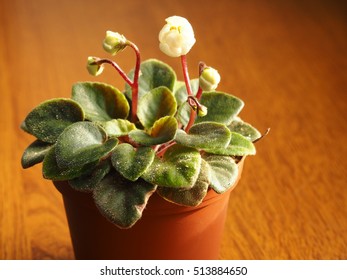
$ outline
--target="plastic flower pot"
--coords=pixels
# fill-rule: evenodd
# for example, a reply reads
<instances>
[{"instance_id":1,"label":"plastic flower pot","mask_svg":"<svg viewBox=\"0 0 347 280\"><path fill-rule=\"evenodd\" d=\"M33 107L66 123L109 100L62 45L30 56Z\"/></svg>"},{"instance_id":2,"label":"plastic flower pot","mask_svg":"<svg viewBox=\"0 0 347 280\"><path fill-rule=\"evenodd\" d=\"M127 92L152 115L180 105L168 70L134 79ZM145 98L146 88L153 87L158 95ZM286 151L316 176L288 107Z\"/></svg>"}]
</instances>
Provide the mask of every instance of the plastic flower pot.
<instances>
[{"instance_id":1,"label":"plastic flower pot","mask_svg":"<svg viewBox=\"0 0 347 280\"><path fill-rule=\"evenodd\" d=\"M158 259L168 260L183 259L219 259L220 243L226 218L228 202L231 192L240 178L244 160L239 163L239 173L238 178L228 191L222 194L217 194L213 190L209 190L204 200L199 206L193 207L182 206L166 201L156 193L151 196L141 219L130 229L121 229L110 222L100 214L90 194L75 191L65 181L55 181L54 184L62 195L69 226L74 251L76 259L121 259L125 260L136 259L147 259L151 260Z\"/></svg>"}]
</instances>

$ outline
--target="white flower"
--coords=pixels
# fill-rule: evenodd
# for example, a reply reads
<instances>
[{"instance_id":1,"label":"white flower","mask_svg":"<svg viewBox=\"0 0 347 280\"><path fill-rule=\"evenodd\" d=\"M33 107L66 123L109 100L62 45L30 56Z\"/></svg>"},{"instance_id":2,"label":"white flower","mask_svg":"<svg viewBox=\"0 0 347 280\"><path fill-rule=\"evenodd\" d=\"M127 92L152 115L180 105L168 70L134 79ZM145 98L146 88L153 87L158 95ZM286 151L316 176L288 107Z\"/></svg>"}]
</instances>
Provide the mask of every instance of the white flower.
<instances>
[{"instance_id":1,"label":"white flower","mask_svg":"<svg viewBox=\"0 0 347 280\"><path fill-rule=\"evenodd\" d=\"M203 91L212 91L216 89L221 79L221 78L217 70L211 67L205 67L201 74L199 78L199 85Z\"/></svg>"},{"instance_id":2,"label":"white flower","mask_svg":"<svg viewBox=\"0 0 347 280\"><path fill-rule=\"evenodd\" d=\"M127 39L122 35L116 32L108 31L106 32L106 36L103 42L103 47L105 51L114 55L125 48L127 45Z\"/></svg>"},{"instance_id":3,"label":"white flower","mask_svg":"<svg viewBox=\"0 0 347 280\"><path fill-rule=\"evenodd\" d=\"M98 58L90 56L91 57L88 57L87 65L87 69L90 74L94 76L97 76L101 74L104 68L104 66L97 63L98 59Z\"/></svg>"},{"instance_id":4,"label":"white flower","mask_svg":"<svg viewBox=\"0 0 347 280\"><path fill-rule=\"evenodd\" d=\"M164 25L159 34L159 39L160 43L159 47L162 52L169 56L174 57L178 57L187 54L195 43L196 41L192 27L188 20L182 17L178 16L172 16L166 19L167 24Z\"/></svg>"}]
</instances>

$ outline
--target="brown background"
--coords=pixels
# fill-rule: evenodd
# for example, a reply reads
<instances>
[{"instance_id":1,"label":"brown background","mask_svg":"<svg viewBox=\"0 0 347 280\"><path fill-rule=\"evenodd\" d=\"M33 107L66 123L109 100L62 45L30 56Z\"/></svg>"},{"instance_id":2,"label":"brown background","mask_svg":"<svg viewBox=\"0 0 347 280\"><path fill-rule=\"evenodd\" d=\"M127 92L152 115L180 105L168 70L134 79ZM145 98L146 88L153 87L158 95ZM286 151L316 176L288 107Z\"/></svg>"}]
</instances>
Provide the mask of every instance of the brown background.
<instances>
[{"instance_id":1,"label":"brown background","mask_svg":"<svg viewBox=\"0 0 347 280\"><path fill-rule=\"evenodd\" d=\"M31 109L46 99L57 97L69 97L72 83L85 80L96 80L85 71L86 58L90 55L107 56L100 46L107 29L122 33L139 46L143 59L155 57L173 65L182 80L178 59L169 58L159 51L157 35L166 17L176 14L188 18L195 29L197 42L188 56L191 77L196 77L197 63L201 60L218 69L222 77L219 89L238 96L247 103L240 116L261 130L271 127L271 134L257 145L258 155L247 159L242 180L232 194L221 254L221 259L347 259L347 193L346 189L347 123L347 6L345 1L299 1L233 1L141 0L137 1L27 0L0 0L0 135L0 259L72 259L73 255L65 216L61 198L50 182L41 178L41 164L29 170L21 170L20 159L23 149L33 141L32 137L19 130L20 123ZM98 80L122 87L123 83L112 69L108 68ZM115 58L126 71L133 67L134 55L127 50Z\"/></svg>"}]
</instances>

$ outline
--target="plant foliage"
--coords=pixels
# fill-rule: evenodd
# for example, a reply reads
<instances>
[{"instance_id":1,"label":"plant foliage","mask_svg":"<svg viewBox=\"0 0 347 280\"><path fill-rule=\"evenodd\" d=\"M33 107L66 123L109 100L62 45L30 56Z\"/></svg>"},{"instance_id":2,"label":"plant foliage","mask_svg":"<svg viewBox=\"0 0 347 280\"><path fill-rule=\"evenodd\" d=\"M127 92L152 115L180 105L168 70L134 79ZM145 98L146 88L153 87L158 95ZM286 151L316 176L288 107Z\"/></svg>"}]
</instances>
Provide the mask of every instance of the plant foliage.
<instances>
[{"instance_id":1,"label":"plant foliage","mask_svg":"<svg viewBox=\"0 0 347 280\"><path fill-rule=\"evenodd\" d=\"M50 180L67 181L74 190L91 193L100 212L119 227L128 228L134 225L141 217L150 196L155 191L168 201L185 206L196 206L200 204L209 190L219 193L226 192L234 183L238 176L238 160L242 157L256 154L253 142L262 136L257 130L249 124L242 121L238 116L244 105L243 101L232 95L218 91L201 91L198 78L191 81L192 94L186 89L186 82L178 81L174 70L166 64L155 59L143 61L124 78L128 81L122 90L107 84L98 82L80 82L73 85L71 98L58 98L49 100L39 105L30 112L22 123L22 129L36 138L23 153L22 160L22 168L27 168L43 161L43 177ZM195 114L206 107L207 113ZM92 64L93 68L101 65Z\"/></svg>"}]
</instances>

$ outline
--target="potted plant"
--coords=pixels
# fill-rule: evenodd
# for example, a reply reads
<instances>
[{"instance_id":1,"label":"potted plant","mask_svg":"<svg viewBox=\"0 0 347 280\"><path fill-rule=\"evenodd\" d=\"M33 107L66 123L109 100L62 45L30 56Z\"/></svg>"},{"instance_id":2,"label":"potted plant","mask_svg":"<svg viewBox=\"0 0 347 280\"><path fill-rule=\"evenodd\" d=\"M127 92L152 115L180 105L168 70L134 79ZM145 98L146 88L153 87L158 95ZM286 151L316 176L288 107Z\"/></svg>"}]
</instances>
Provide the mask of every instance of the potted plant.
<instances>
[{"instance_id":1,"label":"potted plant","mask_svg":"<svg viewBox=\"0 0 347 280\"><path fill-rule=\"evenodd\" d=\"M63 196L76 258L89 259L107 259L111 258L130 259L201 259L218 258L219 242L225 218L230 191L237 183L245 157L256 153L254 142L262 137L258 131L249 124L241 120L238 115L244 105L243 101L232 95L216 90L220 77L218 71L200 62L198 79L189 80L186 55L195 43L194 33L190 24L185 18L173 16L166 19L166 23L159 34L160 48L167 55L181 58L184 81L177 81L175 71L167 64L155 59L141 61L139 48L119 33L107 31L103 46L106 51L114 55L126 48L131 48L136 54L136 65L127 75L116 62L105 58L89 57L87 67L90 74L98 76L107 64L111 65L125 81L125 87L122 91L108 84L96 82L79 82L73 85L71 98L56 98L41 103L28 114L21 126L23 130L37 138L24 152L22 159L23 169L42 162L43 177L52 181Z\"/></svg>"}]
</instances>

